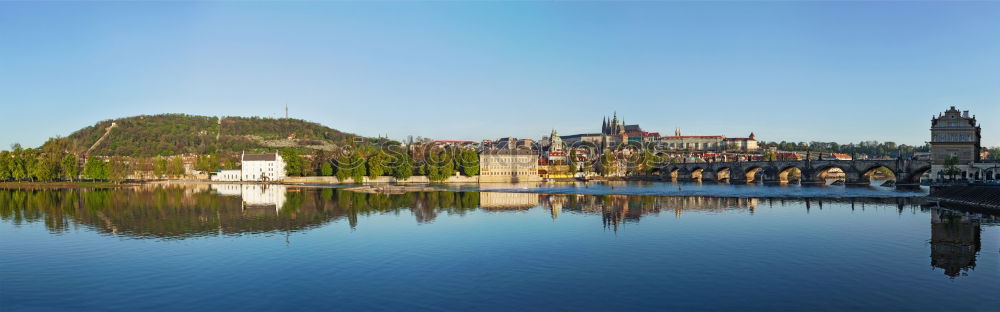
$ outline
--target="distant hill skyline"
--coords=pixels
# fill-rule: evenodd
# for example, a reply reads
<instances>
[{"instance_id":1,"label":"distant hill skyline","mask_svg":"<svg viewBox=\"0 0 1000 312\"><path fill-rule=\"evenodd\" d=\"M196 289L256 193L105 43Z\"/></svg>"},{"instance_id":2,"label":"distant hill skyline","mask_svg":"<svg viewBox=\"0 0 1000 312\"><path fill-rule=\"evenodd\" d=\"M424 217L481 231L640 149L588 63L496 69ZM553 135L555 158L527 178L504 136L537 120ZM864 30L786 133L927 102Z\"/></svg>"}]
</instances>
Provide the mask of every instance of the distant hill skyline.
<instances>
[{"instance_id":1,"label":"distant hill skyline","mask_svg":"<svg viewBox=\"0 0 1000 312\"><path fill-rule=\"evenodd\" d=\"M180 114L160 114L135 116L101 121L73 132L66 137L49 140L44 144L59 146L55 150L67 151L77 155L112 156L131 156L144 157L186 154L205 154L218 153L230 155L245 151L249 153L273 151L286 147L302 148L312 150L332 150L337 146L341 146L358 136L311 122L295 119L282 119L231 116L221 117L199 116Z\"/></svg>"}]
</instances>

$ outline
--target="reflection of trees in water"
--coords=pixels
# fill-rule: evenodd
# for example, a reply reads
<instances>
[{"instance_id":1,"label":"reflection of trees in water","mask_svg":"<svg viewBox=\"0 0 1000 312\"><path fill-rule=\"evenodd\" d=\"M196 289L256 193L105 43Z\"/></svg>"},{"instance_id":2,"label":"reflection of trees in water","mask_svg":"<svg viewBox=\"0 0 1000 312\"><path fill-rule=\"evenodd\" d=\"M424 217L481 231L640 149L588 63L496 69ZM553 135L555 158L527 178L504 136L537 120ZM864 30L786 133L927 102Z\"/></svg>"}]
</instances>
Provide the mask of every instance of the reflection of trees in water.
<instances>
[{"instance_id":1,"label":"reflection of trees in water","mask_svg":"<svg viewBox=\"0 0 1000 312\"><path fill-rule=\"evenodd\" d=\"M943 269L945 274L952 278L962 275L967 275L969 270L974 269L977 255L981 248L981 240L980 236L981 230L980 220L969 215L940 209L932 209L931 214L931 237L930 241L931 257L931 266Z\"/></svg>"},{"instance_id":2,"label":"reflection of trees in water","mask_svg":"<svg viewBox=\"0 0 1000 312\"><path fill-rule=\"evenodd\" d=\"M246 209L240 196L222 196L205 188L192 192L190 188L173 186L106 189L78 189L0 190L0 219L16 224L44 222L47 229L53 233L63 233L76 224L87 226L104 233L113 233L138 238L182 238L208 235L298 231L319 226L340 218L347 218L351 227L357 226L358 215L411 210L419 222L431 222L439 213L462 214L478 207L479 193L434 192L394 195L358 193L332 189L312 190L294 190L286 192L284 202L278 211Z\"/></svg>"}]
</instances>

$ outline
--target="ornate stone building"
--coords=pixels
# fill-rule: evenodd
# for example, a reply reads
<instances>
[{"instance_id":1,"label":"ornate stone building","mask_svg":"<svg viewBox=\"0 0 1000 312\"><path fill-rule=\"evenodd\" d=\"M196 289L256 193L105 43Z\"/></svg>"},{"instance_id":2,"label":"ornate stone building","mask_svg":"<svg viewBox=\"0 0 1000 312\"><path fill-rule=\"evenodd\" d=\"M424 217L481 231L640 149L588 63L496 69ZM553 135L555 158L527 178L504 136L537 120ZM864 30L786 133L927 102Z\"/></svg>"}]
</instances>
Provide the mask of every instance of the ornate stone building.
<instances>
[{"instance_id":1,"label":"ornate stone building","mask_svg":"<svg viewBox=\"0 0 1000 312\"><path fill-rule=\"evenodd\" d=\"M744 138L729 138L720 135L704 136L686 136L682 135L680 129L676 129L673 136L664 136L659 139L660 146L666 150L687 151L713 151L717 152L732 151L753 152L758 150L758 146L755 135L752 131L748 137Z\"/></svg>"},{"instance_id":2,"label":"ornate stone building","mask_svg":"<svg viewBox=\"0 0 1000 312\"><path fill-rule=\"evenodd\" d=\"M480 155L480 182L534 182L541 181L538 171L539 170L538 163L539 158L537 153L529 150L501 149L483 150Z\"/></svg>"},{"instance_id":3,"label":"ornate stone building","mask_svg":"<svg viewBox=\"0 0 1000 312\"><path fill-rule=\"evenodd\" d=\"M953 157L957 159L956 167L960 172L953 177L959 179L981 179L990 180L1000 178L1000 174L996 168L996 164L983 162L981 158L981 130L974 115L970 116L968 111L960 111L952 105L948 110L931 119L931 137L930 146L932 165L929 178L937 180L952 179L952 175L947 174L945 163L948 159Z\"/></svg>"},{"instance_id":4,"label":"ornate stone building","mask_svg":"<svg viewBox=\"0 0 1000 312\"><path fill-rule=\"evenodd\" d=\"M610 120L606 117L602 120L601 133L593 133L564 136L560 138L568 144L573 145L584 143L593 145L599 149L609 148L630 142L641 141L650 142L654 141L654 137L658 137L659 133L653 133L645 132L637 125L627 125L617 117L616 111Z\"/></svg>"},{"instance_id":5,"label":"ornate stone building","mask_svg":"<svg viewBox=\"0 0 1000 312\"><path fill-rule=\"evenodd\" d=\"M930 141L933 165L943 165L945 160L950 157L957 157L959 164L968 164L980 161L979 153L981 146L981 130L974 116L970 117L968 111L961 112L953 106L948 110L936 117L932 118L931 137Z\"/></svg>"}]
</instances>

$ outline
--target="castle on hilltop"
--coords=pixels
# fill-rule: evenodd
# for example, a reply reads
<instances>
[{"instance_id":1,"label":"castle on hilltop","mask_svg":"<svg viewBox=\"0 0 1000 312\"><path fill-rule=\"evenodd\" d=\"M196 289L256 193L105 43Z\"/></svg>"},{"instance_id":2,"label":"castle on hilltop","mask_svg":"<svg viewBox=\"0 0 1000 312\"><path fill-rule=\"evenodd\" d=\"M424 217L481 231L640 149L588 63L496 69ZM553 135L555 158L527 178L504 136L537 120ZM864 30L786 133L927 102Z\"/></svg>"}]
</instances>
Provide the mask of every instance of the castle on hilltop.
<instances>
[{"instance_id":1,"label":"castle on hilltop","mask_svg":"<svg viewBox=\"0 0 1000 312\"><path fill-rule=\"evenodd\" d=\"M601 133L592 133L561 136L561 140L566 144L576 144L585 143L593 145L601 149L611 148L622 144L639 143L645 144L652 143L665 150L714 152L731 151L752 152L758 149L756 136L752 131L748 137L729 138L720 135L700 136L682 136L680 129L675 129L674 136L662 136L657 132L644 131L638 124L627 125L615 112L610 119L606 116L602 119Z\"/></svg>"}]
</instances>

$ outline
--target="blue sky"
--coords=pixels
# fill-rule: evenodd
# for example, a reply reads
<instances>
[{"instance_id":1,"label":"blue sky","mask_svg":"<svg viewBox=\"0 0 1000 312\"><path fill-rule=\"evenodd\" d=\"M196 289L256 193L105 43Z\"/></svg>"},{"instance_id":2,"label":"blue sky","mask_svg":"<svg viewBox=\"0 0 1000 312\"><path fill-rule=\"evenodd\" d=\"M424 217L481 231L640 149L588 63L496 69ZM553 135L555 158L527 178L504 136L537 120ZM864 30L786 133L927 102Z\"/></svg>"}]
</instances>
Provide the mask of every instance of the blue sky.
<instances>
[{"instance_id":1,"label":"blue sky","mask_svg":"<svg viewBox=\"0 0 1000 312\"><path fill-rule=\"evenodd\" d=\"M984 145L1000 146L1000 2L977 2L447 2L0 2L0 148L18 142L30 147L101 120L142 114L179 113L205 115L280 116L286 102L293 116L363 135L415 136L475 140L505 136L540 137L555 128L562 134L599 131L601 118L615 111L627 121L666 134L679 127L687 135L745 136L752 130L763 140L859 142L867 139L920 145L929 138L929 117L953 105L977 115L983 125Z\"/></svg>"}]
</instances>

